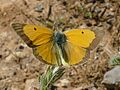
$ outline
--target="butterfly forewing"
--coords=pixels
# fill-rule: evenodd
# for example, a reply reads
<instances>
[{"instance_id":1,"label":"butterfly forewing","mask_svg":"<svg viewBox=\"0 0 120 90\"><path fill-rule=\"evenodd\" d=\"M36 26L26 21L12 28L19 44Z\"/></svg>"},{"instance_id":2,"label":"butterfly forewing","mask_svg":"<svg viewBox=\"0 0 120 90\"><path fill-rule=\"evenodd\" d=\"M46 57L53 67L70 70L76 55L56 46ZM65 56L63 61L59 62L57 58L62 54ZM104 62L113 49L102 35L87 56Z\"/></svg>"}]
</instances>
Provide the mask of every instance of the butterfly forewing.
<instances>
[{"instance_id":1,"label":"butterfly forewing","mask_svg":"<svg viewBox=\"0 0 120 90\"><path fill-rule=\"evenodd\" d=\"M39 26L31 25L27 25L25 26L24 26L23 30L26 36L32 41L34 45L39 45L44 44L48 42L52 39L53 33L53 31L47 28Z\"/></svg>"},{"instance_id":2,"label":"butterfly forewing","mask_svg":"<svg viewBox=\"0 0 120 90\"><path fill-rule=\"evenodd\" d=\"M17 33L19 35L20 35L21 38L26 42L29 47L40 46L38 45L44 44L50 41L53 34L53 31L47 28L39 26L25 24L15 23L13 23L12 26Z\"/></svg>"},{"instance_id":3,"label":"butterfly forewing","mask_svg":"<svg viewBox=\"0 0 120 90\"><path fill-rule=\"evenodd\" d=\"M71 29L73 30L66 31L64 32L67 37L68 42L72 42L71 43L81 47L88 48L93 40L95 39L95 33L93 31L86 29L80 29L82 30L76 29Z\"/></svg>"},{"instance_id":4,"label":"butterfly forewing","mask_svg":"<svg viewBox=\"0 0 120 90\"><path fill-rule=\"evenodd\" d=\"M94 30L95 35L96 37L92 42L90 45L89 50L92 50L96 48L100 42L100 40L101 42L103 38L105 34L106 33L102 30Z\"/></svg>"},{"instance_id":5,"label":"butterfly forewing","mask_svg":"<svg viewBox=\"0 0 120 90\"><path fill-rule=\"evenodd\" d=\"M31 40L25 35L23 29L26 24L14 23L12 23L12 26L13 28L16 32L26 43L29 47L34 47L34 45L33 45Z\"/></svg>"}]
</instances>

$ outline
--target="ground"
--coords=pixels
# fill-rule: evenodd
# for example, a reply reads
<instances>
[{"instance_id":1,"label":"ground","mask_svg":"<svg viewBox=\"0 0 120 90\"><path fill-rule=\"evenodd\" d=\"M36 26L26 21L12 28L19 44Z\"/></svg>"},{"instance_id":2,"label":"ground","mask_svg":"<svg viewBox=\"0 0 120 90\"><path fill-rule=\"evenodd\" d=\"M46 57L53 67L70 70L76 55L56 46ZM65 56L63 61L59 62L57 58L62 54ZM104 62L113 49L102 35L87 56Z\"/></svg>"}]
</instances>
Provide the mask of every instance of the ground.
<instances>
[{"instance_id":1,"label":"ground","mask_svg":"<svg viewBox=\"0 0 120 90\"><path fill-rule=\"evenodd\" d=\"M82 64L83 63L66 68L65 73L61 79L56 82L54 86L56 86L58 90L108 90L106 86L100 82L103 80L104 73L111 69L110 68L108 64L108 63L111 57L115 55L120 53L120 4L119 0L0 0L0 90L39 90L39 87L38 76L42 74L45 70L47 65L44 63L35 58L35 57L32 53L32 51L21 39L15 32L12 28L11 25L12 22L26 23L37 24L41 24L41 23L49 27L53 26L53 22L56 23L61 23L59 24L61 25L57 24L60 28L68 29L75 28L83 28L83 27L104 32L104 35L98 39L100 41L96 48L92 49L90 54L90 58L88 59L86 63Z\"/></svg>"}]
</instances>

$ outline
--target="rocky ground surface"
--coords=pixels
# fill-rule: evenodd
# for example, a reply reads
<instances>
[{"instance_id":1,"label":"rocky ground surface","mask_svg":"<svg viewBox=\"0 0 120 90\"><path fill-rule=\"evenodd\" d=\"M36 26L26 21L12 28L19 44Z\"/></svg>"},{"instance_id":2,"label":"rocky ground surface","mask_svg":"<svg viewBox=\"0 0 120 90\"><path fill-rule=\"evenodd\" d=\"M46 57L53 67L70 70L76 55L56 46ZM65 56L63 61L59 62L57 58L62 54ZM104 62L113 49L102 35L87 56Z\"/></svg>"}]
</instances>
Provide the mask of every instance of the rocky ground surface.
<instances>
[{"instance_id":1,"label":"rocky ground surface","mask_svg":"<svg viewBox=\"0 0 120 90\"><path fill-rule=\"evenodd\" d=\"M67 68L65 73L61 79L56 82L54 86L56 86L57 90L113 90L115 89L110 89L105 85L102 83L103 77L105 73L106 72L112 68L110 67L109 67L108 63L111 57L115 55L120 53L120 1L118 0L0 0L0 90L39 90L39 87L38 76L42 74L45 70L47 65L41 62L37 59L35 57L32 53L32 51L21 39L15 32L10 25L13 22L27 23L36 24L42 23L49 27L53 26L53 23L60 23L61 27L65 29L75 28L79 28L83 27L97 30L101 30L105 33L100 40L101 40L99 44L95 49L91 50L91 52L89 60L84 64L80 64ZM51 21L52 22L48 22L46 21Z\"/></svg>"}]
</instances>

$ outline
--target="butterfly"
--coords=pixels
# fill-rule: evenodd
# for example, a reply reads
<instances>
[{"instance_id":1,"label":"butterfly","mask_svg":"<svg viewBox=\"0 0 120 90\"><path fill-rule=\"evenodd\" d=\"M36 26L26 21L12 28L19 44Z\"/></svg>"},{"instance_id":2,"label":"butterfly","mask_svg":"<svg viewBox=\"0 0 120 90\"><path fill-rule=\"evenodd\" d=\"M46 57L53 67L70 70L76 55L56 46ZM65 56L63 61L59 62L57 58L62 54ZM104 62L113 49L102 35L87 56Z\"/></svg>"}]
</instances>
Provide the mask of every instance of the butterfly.
<instances>
[{"instance_id":1,"label":"butterfly","mask_svg":"<svg viewBox=\"0 0 120 90\"><path fill-rule=\"evenodd\" d=\"M90 47L90 45L94 40L96 38L96 34L95 32L88 29L72 29L68 30L61 32L63 31L53 31L53 30L43 26L31 25L29 24L13 23L12 24L13 29L17 32L17 33L24 41L29 47L33 49L33 53L37 58L41 60L41 56L42 57L42 61L46 63L51 64L59 65L58 62L62 62L60 60L58 61L59 58L62 57L62 59L70 65L78 64L80 62L85 58L89 47Z\"/></svg>"}]
</instances>

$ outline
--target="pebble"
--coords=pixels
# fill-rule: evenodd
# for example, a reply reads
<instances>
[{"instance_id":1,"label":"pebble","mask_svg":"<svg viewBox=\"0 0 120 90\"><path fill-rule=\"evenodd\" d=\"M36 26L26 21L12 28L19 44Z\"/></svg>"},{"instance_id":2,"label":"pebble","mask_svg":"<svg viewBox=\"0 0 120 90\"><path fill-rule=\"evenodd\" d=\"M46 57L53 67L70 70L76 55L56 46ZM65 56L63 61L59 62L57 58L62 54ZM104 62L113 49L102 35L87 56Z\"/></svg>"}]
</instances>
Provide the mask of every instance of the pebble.
<instances>
[{"instance_id":1,"label":"pebble","mask_svg":"<svg viewBox=\"0 0 120 90\"><path fill-rule=\"evenodd\" d=\"M114 84L120 83L120 66L117 66L115 67L111 70L105 73L102 83L107 84L111 84L109 85Z\"/></svg>"}]
</instances>

